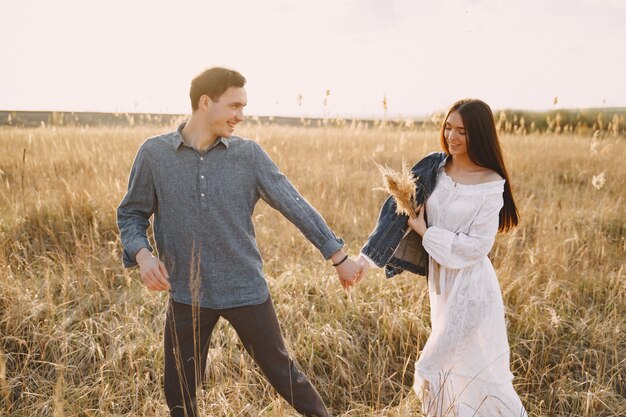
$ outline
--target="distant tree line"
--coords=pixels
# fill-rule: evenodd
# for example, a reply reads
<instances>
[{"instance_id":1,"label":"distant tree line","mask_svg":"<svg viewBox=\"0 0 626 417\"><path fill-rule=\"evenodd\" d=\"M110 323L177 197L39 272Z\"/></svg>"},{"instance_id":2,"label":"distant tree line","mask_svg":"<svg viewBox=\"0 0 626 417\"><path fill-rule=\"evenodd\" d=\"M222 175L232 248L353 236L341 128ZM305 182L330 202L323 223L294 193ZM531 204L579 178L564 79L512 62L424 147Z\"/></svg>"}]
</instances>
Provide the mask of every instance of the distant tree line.
<instances>
[{"instance_id":1,"label":"distant tree line","mask_svg":"<svg viewBox=\"0 0 626 417\"><path fill-rule=\"evenodd\" d=\"M626 136L626 108L599 108L597 109L564 109L541 112L513 110L508 109L495 111L494 115L499 133L516 134L563 134L572 133L582 135L609 136ZM0 125L24 127L51 126L127 126L144 125L175 126L188 116L181 114L125 113L69 112L45 111L0 111ZM389 119L385 117L380 119L356 119L336 117L320 117L314 118L267 116L253 116L246 119L247 123L321 127L376 128L399 128L403 129L438 128L445 114L435 113L427 118Z\"/></svg>"},{"instance_id":2,"label":"distant tree line","mask_svg":"<svg viewBox=\"0 0 626 417\"><path fill-rule=\"evenodd\" d=\"M524 134L538 132L551 134L572 133L583 135L595 134L612 135L616 136L625 134L626 124L625 125L626 108L603 108L605 109L555 110L544 112L537 112L506 110L497 112L495 116L499 132Z\"/></svg>"}]
</instances>

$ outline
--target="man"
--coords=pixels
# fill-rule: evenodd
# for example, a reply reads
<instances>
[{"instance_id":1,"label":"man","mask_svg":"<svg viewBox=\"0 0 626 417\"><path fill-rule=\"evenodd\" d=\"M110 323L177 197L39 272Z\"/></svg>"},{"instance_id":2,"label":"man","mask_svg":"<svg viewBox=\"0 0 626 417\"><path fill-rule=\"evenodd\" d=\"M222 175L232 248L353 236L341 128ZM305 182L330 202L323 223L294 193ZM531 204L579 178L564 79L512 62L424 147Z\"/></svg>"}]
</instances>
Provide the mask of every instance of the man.
<instances>
[{"instance_id":1,"label":"man","mask_svg":"<svg viewBox=\"0 0 626 417\"><path fill-rule=\"evenodd\" d=\"M260 197L291 221L333 264L344 287L349 286L360 271L360 266L342 251L343 241L336 237L319 214L298 192L258 144L233 135L236 125L244 119L243 110L247 102L244 77L236 71L215 67L203 72L192 81L190 91L192 114L176 131L148 139L139 149L130 174L128 191L117 211L125 267L139 266L141 278L149 289L170 292L164 335L164 386L166 399L172 416L197 417L196 390L203 377L212 330L221 316L233 326L245 348L280 395L304 416L330 416L316 390L288 356L262 269L262 261L256 242L252 219L254 207ZM154 256L146 232L152 215L158 258Z\"/></svg>"}]
</instances>

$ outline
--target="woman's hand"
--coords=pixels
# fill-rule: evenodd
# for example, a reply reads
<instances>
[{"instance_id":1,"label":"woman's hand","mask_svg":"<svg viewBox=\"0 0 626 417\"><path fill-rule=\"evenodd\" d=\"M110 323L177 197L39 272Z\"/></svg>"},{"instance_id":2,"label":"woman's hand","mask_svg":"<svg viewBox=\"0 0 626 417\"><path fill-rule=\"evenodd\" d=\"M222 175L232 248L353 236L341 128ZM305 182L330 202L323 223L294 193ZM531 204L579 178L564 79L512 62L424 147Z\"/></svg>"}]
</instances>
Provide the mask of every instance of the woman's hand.
<instances>
[{"instance_id":1,"label":"woman's hand","mask_svg":"<svg viewBox=\"0 0 626 417\"><path fill-rule=\"evenodd\" d=\"M361 255L359 255L355 260L356 263L361 266L361 271L357 278L355 279L354 284L356 284L360 282L365 276L370 267L370 265L368 261Z\"/></svg>"},{"instance_id":2,"label":"woman's hand","mask_svg":"<svg viewBox=\"0 0 626 417\"><path fill-rule=\"evenodd\" d=\"M409 227L421 236L423 236L427 229L427 226L424 217L425 208L425 204L420 204L416 210L417 214L417 218L409 218L408 223Z\"/></svg>"}]
</instances>

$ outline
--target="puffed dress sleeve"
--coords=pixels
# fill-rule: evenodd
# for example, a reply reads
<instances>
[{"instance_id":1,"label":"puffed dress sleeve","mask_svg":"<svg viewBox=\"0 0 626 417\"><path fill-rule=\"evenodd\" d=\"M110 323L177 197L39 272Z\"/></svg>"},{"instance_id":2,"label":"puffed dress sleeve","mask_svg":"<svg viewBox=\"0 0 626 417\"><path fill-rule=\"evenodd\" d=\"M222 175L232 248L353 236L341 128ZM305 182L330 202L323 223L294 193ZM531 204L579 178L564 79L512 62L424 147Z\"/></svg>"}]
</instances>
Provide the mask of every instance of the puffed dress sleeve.
<instances>
[{"instance_id":1,"label":"puffed dress sleeve","mask_svg":"<svg viewBox=\"0 0 626 417\"><path fill-rule=\"evenodd\" d=\"M486 196L469 228L468 233L455 233L437 226L428 227L423 236L423 246L430 256L443 267L450 269L459 269L467 267L486 257L493 246L499 225L499 213L503 205L503 198L502 193L493 193Z\"/></svg>"}]
</instances>

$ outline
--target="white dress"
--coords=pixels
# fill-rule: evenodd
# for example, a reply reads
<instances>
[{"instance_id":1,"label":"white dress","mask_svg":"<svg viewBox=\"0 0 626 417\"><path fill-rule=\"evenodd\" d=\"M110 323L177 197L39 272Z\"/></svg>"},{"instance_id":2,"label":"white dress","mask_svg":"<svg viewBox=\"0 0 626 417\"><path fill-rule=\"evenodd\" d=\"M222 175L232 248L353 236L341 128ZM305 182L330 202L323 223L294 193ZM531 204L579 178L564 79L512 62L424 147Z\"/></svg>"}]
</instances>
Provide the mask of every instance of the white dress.
<instances>
[{"instance_id":1,"label":"white dress","mask_svg":"<svg viewBox=\"0 0 626 417\"><path fill-rule=\"evenodd\" d=\"M416 363L414 389L421 400L424 414L428 416L486 417L503 416L519 417L528 415L512 385L513 376L509 367L509 347L507 339L501 290L488 254L493 245L499 224L499 212L503 204L504 180L473 185L456 184L442 169L436 187L426 203L427 218L429 227L423 237L423 245L430 256L428 283L431 313L432 331Z\"/></svg>"}]
</instances>

